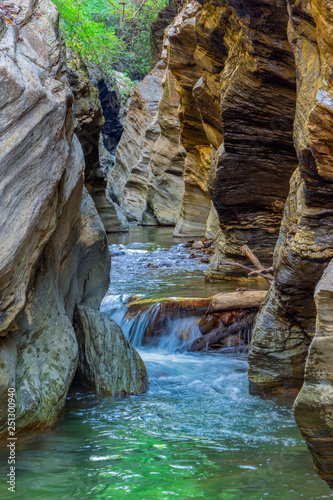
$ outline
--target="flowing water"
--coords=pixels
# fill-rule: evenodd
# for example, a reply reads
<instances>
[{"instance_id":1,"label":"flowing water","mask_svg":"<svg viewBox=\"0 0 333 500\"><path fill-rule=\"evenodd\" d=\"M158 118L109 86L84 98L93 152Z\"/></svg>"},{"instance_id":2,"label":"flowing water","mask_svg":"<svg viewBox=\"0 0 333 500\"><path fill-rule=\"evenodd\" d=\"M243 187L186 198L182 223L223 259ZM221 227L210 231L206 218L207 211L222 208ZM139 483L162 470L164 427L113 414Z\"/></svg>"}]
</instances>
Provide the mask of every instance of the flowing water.
<instances>
[{"instance_id":1,"label":"flowing water","mask_svg":"<svg viewBox=\"0 0 333 500\"><path fill-rule=\"evenodd\" d=\"M17 449L17 494L7 493L4 481L0 485L0 499L45 500L100 499L124 500L219 499L310 499L331 498L329 487L314 473L310 456L294 422L291 401L263 400L248 395L246 355L180 353L174 344L161 343L157 348L139 348L149 373L150 385L148 393L137 397L105 397L97 396L79 386L73 386L69 396L64 420L54 432L19 441ZM127 329L124 304L130 295L143 295L153 298L177 296L192 297L206 297L219 291L234 290L236 284L214 285L204 283L203 275L206 266L188 257L188 253L173 240L169 229L134 229L129 235L115 235L110 243L114 255L112 267L112 284L102 308ZM1 478L6 475L6 450L0 450Z\"/></svg>"}]
</instances>

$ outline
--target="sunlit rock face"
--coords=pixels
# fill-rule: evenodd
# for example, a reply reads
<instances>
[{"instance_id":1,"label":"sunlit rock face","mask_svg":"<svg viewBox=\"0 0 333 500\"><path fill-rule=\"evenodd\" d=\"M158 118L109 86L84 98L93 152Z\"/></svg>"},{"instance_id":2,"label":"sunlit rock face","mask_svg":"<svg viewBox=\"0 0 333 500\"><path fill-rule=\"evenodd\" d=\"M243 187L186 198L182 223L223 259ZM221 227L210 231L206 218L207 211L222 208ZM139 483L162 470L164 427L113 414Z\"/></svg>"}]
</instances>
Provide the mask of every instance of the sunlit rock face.
<instances>
[{"instance_id":1,"label":"sunlit rock face","mask_svg":"<svg viewBox=\"0 0 333 500\"><path fill-rule=\"evenodd\" d=\"M0 153L1 202L2 212L0 223L0 281L1 285L0 324L0 435L7 430L7 388L15 388L17 405L16 416L17 430L47 428L57 423L65 402L66 396L78 364L78 344L72 324L76 306L83 305L97 310L109 284L110 257L104 229L92 199L83 186L84 157L79 141L73 133L74 127L72 108L73 97L67 79L64 47L58 29L58 12L52 3L47 0L11 2L7 10L0 7L0 108L1 112Z\"/></svg>"},{"instance_id":2,"label":"sunlit rock face","mask_svg":"<svg viewBox=\"0 0 333 500\"><path fill-rule=\"evenodd\" d=\"M116 152L116 161L109 177L109 190L111 198L120 205L129 220L139 222L146 205L148 182L148 167L151 148L159 134L159 128L156 118L158 110L158 105L162 92L162 81L165 71L165 64L160 67L155 67L147 77L136 85L128 112L124 131Z\"/></svg>"},{"instance_id":3,"label":"sunlit rock face","mask_svg":"<svg viewBox=\"0 0 333 500\"><path fill-rule=\"evenodd\" d=\"M149 180L147 196L147 204L142 217L142 222L148 224L151 218L149 214L153 214L155 220L161 225L175 225L179 218L184 188L184 172L185 150L181 144L180 135L180 125L178 116L179 96L175 86L176 84L174 76L170 70L166 70L162 83L163 87L158 109L157 121L159 125L160 133L151 150L149 166Z\"/></svg>"},{"instance_id":4,"label":"sunlit rock face","mask_svg":"<svg viewBox=\"0 0 333 500\"><path fill-rule=\"evenodd\" d=\"M287 39L288 14L284 2L222 1L206 1L202 5L194 1L186 6L167 32L170 69L176 77L180 100L181 139L186 150L185 171L185 190L180 220L176 227L176 234L203 234L210 209L209 193L219 217L221 230L216 253L208 273L208 277L219 278L245 274L239 269L221 265L221 260L245 261L239 247L247 243L265 264L270 265L281 219L290 177L297 165L296 154L293 147L292 126L295 110L295 73L293 55Z\"/></svg>"},{"instance_id":5,"label":"sunlit rock face","mask_svg":"<svg viewBox=\"0 0 333 500\"><path fill-rule=\"evenodd\" d=\"M309 344L314 336L316 312L314 297L314 290L328 262L333 257L332 232L333 219L332 132L332 78L331 74L332 44L330 21L332 14L329 2L314 2L311 10L309 2L291 2L289 6L290 17L289 39L294 51L298 77L297 86L297 107L295 121L295 145L299 160L299 166L293 177L279 238L274 257L275 277L268 299L257 321L252 350L250 354L250 379L252 392L270 392L287 388L299 390L303 382L304 366Z\"/></svg>"},{"instance_id":6,"label":"sunlit rock face","mask_svg":"<svg viewBox=\"0 0 333 500\"><path fill-rule=\"evenodd\" d=\"M182 203L180 217L177 222L174 235L179 236L197 236L204 235L206 231L206 224L211 208L211 201L209 197L206 183L210 168L212 157L212 148L203 127L201 114L196 104L193 90L202 75L202 67L195 62L194 55L197 47L196 32L196 26L197 18L202 8L198 2L194 1L185 6L173 23L166 31L166 37L164 48L168 55L169 67L177 81L177 88L180 99L179 115L181 127L181 140L186 152L184 175L185 188Z\"/></svg>"},{"instance_id":7,"label":"sunlit rock face","mask_svg":"<svg viewBox=\"0 0 333 500\"><path fill-rule=\"evenodd\" d=\"M179 217L184 186L183 176L185 152L180 141L180 128L177 110L179 103L179 96L175 89L175 81L170 71L166 71L167 65L165 61L160 61L144 80L136 85L132 98L123 134L117 149L115 165L111 171L108 182L110 195L114 201L118 203L130 221L136 221L145 225L175 225Z\"/></svg>"},{"instance_id":8,"label":"sunlit rock face","mask_svg":"<svg viewBox=\"0 0 333 500\"><path fill-rule=\"evenodd\" d=\"M290 2L288 7L290 16L289 39L294 51L298 77L297 86L297 108L295 122L295 145L299 160L299 166L293 178L278 242L274 255L275 279L268 298L257 321L250 359L250 380L252 393L270 393L290 388L296 391L301 388L305 369L305 383L295 404L295 417L314 457L316 468L332 487L333 426L332 415L331 338L332 322L332 268L331 263L320 280L323 272L333 255L333 170L332 155L333 137L332 130L333 92L332 70L333 38L332 34L333 16L331 1L315 1L309 2ZM312 340L306 364L305 360Z\"/></svg>"}]
</instances>

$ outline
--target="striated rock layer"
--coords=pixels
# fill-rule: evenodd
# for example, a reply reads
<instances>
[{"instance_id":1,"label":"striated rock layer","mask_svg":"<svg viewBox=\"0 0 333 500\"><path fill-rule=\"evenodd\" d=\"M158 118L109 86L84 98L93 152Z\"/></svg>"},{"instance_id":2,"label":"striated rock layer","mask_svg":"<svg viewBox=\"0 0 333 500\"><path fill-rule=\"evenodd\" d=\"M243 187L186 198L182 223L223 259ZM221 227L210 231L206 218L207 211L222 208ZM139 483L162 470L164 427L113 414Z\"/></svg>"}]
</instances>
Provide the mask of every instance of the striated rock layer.
<instances>
[{"instance_id":1,"label":"striated rock layer","mask_svg":"<svg viewBox=\"0 0 333 500\"><path fill-rule=\"evenodd\" d=\"M332 226L333 222L332 202L333 184L331 151L332 145L332 114L330 62L331 57L328 42L330 38L329 25L324 21L327 10L322 12L315 9L317 2L312 2L316 20L311 13L310 5L306 3L292 2L290 6L289 38L294 50L298 74L298 94L295 124L295 144L299 160L299 167L295 173L291 182L289 195L274 257L275 279L270 291L269 298L258 318L250 360L250 378L253 391L270 391L283 389L287 387L299 389L303 381L304 365L309 345L314 335L316 312L314 297L314 290L328 262L333 256ZM324 3L329 10L328 2Z\"/></svg>"},{"instance_id":2,"label":"striated rock layer","mask_svg":"<svg viewBox=\"0 0 333 500\"><path fill-rule=\"evenodd\" d=\"M0 175L2 216L0 226L0 435L5 433L7 428L6 402L9 388L16 390L16 429L41 429L55 425L61 414L69 387L77 369L79 350L73 324L74 312L79 305L92 309L99 315L98 309L109 283L110 258L104 229L91 197L83 187L84 156L79 141L73 133L74 127L72 107L73 98L67 79L64 48L58 29L58 12L49 0L11 2L10 9L0 8L0 113ZM94 334L103 336L105 329L98 327ZM91 361L92 370L96 371L97 357ZM110 356L108 365L113 367L117 361ZM144 370L130 376L144 376ZM123 362L131 364L131 358L127 357ZM119 342L127 343L120 337Z\"/></svg>"},{"instance_id":3,"label":"striated rock layer","mask_svg":"<svg viewBox=\"0 0 333 500\"><path fill-rule=\"evenodd\" d=\"M186 152L184 171L185 188L182 202L180 215L174 232L175 236L203 236L206 231L206 224L211 208L211 201L209 197L206 183L210 169L212 157L212 148L203 126L201 113L196 104L194 88L198 84L202 74L202 67L195 62L194 55L197 47L196 32L197 17L201 10L201 5L195 1L186 5L166 32L165 49L169 67L176 79L180 102L179 114L181 127L181 140ZM213 102L206 103L211 107Z\"/></svg>"},{"instance_id":4,"label":"striated rock layer","mask_svg":"<svg viewBox=\"0 0 333 500\"><path fill-rule=\"evenodd\" d=\"M293 145L292 126L295 110L295 70L293 54L287 39L287 27L288 15L284 0L247 1L225 0L198 2L194 0L185 6L166 30L163 44L162 59L145 79L136 85L123 135L117 150L116 161L109 178L111 198L120 205L129 220L149 224L175 225L175 236L202 236L207 232L216 235L216 213L220 226L217 251L207 276L214 278L244 276L243 270L220 263L226 260L246 261L240 249L245 244L249 245L265 265L270 266L281 220L290 177L298 164ZM159 32L157 47L161 37Z\"/></svg>"},{"instance_id":5,"label":"striated rock layer","mask_svg":"<svg viewBox=\"0 0 333 500\"><path fill-rule=\"evenodd\" d=\"M166 71L166 65L165 61L160 61L144 80L136 85L129 109L123 134L117 149L115 164L109 175L108 183L110 195L114 201L118 203L130 221L135 221L145 224L175 225L179 216L184 186L183 176L185 151L181 145L177 110L179 103L179 96L175 89L175 80L170 71Z\"/></svg>"},{"instance_id":6,"label":"striated rock layer","mask_svg":"<svg viewBox=\"0 0 333 500\"><path fill-rule=\"evenodd\" d=\"M294 51L298 78L297 85L297 101L294 134L299 166L293 177L278 241L274 256L275 278L267 300L258 318L249 359L250 365L250 386L252 393L267 394L288 389L297 391L302 387L305 372L305 382L295 404L295 417L313 455L316 469L329 484L333 487L333 442L331 354L332 306L332 264L323 272L333 256L333 165L332 158L333 136L332 132L333 102L332 60L333 50L332 26L333 22L332 4L329 0L301 2L293 0L288 3L289 16L289 39Z\"/></svg>"},{"instance_id":7,"label":"striated rock layer","mask_svg":"<svg viewBox=\"0 0 333 500\"><path fill-rule=\"evenodd\" d=\"M212 279L245 274L241 271L221 264L221 260L244 261L240 246L248 244L264 264L270 265L287 194L289 179L297 164L293 145L292 130L295 106L295 73L293 55L287 39L287 13L284 2L220 0L204 2L202 6L195 1L187 5L176 19L168 33L169 66L177 79L180 101L181 139L186 150L185 171L185 188L181 216L176 228L176 234L190 234L195 220L203 225L206 221L210 211L207 187L219 218L221 231L217 243L217 251L207 274Z\"/></svg>"},{"instance_id":8,"label":"striated rock layer","mask_svg":"<svg viewBox=\"0 0 333 500\"><path fill-rule=\"evenodd\" d=\"M107 232L128 231L128 222L118 205L112 201L107 191L107 175L113 165L112 156L104 147L101 137L101 131L106 129L115 142L119 141L120 127L118 118L119 107L110 111L111 103L106 104L107 97L112 101L117 100L113 95L117 93L113 90L105 90L106 84L101 84L102 90L98 91L92 83L88 71L83 62L78 56L68 50L67 55L68 78L74 97L75 132L81 143L85 159L84 178L86 187L94 202ZM99 94L103 96L103 102L108 120L105 125Z\"/></svg>"}]
</instances>

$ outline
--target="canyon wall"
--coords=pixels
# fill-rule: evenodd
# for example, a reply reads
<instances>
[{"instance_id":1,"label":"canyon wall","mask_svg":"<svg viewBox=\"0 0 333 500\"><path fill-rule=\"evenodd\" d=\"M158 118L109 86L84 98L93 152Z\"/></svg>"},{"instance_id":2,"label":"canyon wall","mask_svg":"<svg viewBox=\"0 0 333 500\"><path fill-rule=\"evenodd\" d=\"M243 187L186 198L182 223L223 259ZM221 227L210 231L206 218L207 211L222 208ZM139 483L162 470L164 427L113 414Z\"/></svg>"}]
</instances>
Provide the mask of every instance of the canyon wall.
<instances>
[{"instance_id":1,"label":"canyon wall","mask_svg":"<svg viewBox=\"0 0 333 500\"><path fill-rule=\"evenodd\" d=\"M185 189L180 220L176 227L176 234L192 234L189 229L195 220L205 224L210 210L209 195L212 200L219 218L220 228L216 252L208 272L208 278L220 278L244 276L244 271L225 264L227 260L247 263L240 246L248 244L265 265L270 265L287 194L289 179L297 164L293 143L292 128L295 105L295 72L292 52L287 39L287 24L288 16L284 2L219 1L192 2L186 6L167 31L167 38L169 67L176 77L180 96L181 139L186 150L185 171Z\"/></svg>"},{"instance_id":2,"label":"canyon wall","mask_svg":"<svg viewBox=\"0 0 333 500\"><path fill-rule=\"evenodd\" d=\"M20 0L0 7L0 111L1 115L0 148L0 168L2 217L0 223L0 298L0 435L6 433L8 387L16 390L16 430L41 429L52 426L58 421L64 406L68 390L75 375L96 390L107 393L126 392L136 393L146 388L147 376L141 361L134 352L130 353L126 340L121 331L115 332L113 321L102 318L93 330L87 321L82 327L73 321L76 311L86 308L86 316L100 317L98 309L109 283L110 258L105 231L92 199L83 185L84 157L79 141L74 133L73 100L67 77L64 45L58 28L58 12L49 0ZM117 367L118 359L111 355L100 360L98 349L90 349L97 334L101 350L116 334L118 345L122 345L123 355L119 362L137 365L130 388L127 380L116 387L110 387L108 374L111 366ZM78 359L89 357L90 371L84 370L85 364ZM104 373L103 383L96 385L92 379L100 376L100 372Z\"/></svg>"},{"instance_id":3,"label":"canyon wall","mask_svg":"<svg viewBox=\"0 0 333 500\"><path fill-rule=\"evenodd\" d=\"M295 71L292 51L287 39L287 27L288 15L284 1L247 2L242 6L235 0L206 1L201 4L194 0L185 6L166 30L163 44L162 59L147 77L136 86L123 136L118 148L116 163L110 175L110 195L123 209L128 219L145 224L175 225L175 236L203 236L218 214L220 229L216 253L208 274L210 278L244 276L244 271L224 264L224 260L247 262L240 247L248 243L265 265L270 265L287 194L290 176L297 166L297 160L293 145L292 126L295 110ZM162 216L157 211L167 199L174 210ZM172 121L172 127L164 128L161 121L168 114ZM178 106L179 125L173 114ZM172 136L172 145L165 146ZM165 153L158 157L162 147Z\"/></svg>"},{"instance_id":4,"label":"canyon wall","mask_svg":"<svg viewBox=\"0 0 333 500\"><path fill-rule=\"evenodd\" d=\"M333 51L333 38L332 34L333 14L331 1L288 1L289 23L289 40L294 52L297 75L297 102L294 131L295 147L298 155L299 165L291 181L290 190L274 256L274 281L267 300L258 317L249 358L250 368L249 374L251 393L266 395L287 390L297 392L301 389L295 403L295 418L313 456L316 469L329 484L333 487L333 446L331 333L332 329L332 266L330 262L333 256L333 163L332 159L333 135L332 131L333 101L332 61Z\"/></svg>"},{"instance_id":5,"label":"canyon wall","mask_svg":"<svg viewBox=\"0 0 333 500\"><path fill-rule=\"evenodd\" d=\"M68 79L74 96L74 130L81 144L85 160L84 177L85 185L95 204L107 233L128 231L128 221L118 205L111 200L107 188L107 180L109 172L113 166L114 162L111 152L114 153L121 136L122 130L123 109L120 105L120 96L103 75L95 75L99 83L93 84L88 69L80 57L68 49L67 56ZM103 136L111 151L110 153L104 146ZM128 94L124 88L124 97ZM103 114L107 117L105 122Z\"/></svg>"},{"instance_id":6,"label":"canyon wall","mask_svg":"<svg viewBox=\"0 0 333 500\"><path fill-rule=\"evenodd\" d=\"M295 121L295 145L300 163L292 178L289 195L274 256L275 279L267 301L258 319L250 359L250 376L252 391L264 392L288 388L298 390L302 384L308 347L315 333L316 310L314 299L314 290L333 254L332 227L333 220L332 203L332 141L331 124L332 118L330 62L331 58L329 25L326 19L329 7L324 1L325 9L321 14L316 2L291 2L289 6L290 17L289 38L294 51L298 77L297 88L297 105Z\"/></svg>"},{"instance_id":7,"label":"canyon wall","mask_svg":"<svg viewBox=\"0 0 333 500\"><path fill-rule=\"evenodd\" d=\"M184 159L185 153L180 141L179 132L179 120L177 114L179 96L175 89L175 82L171 73L166 70L167 64L162 59L143 81L138 83L135 87L126 121L124 131L116 152L116 162L110 173L108 180L108 187L111 198L119 204L129 221L136 221L142 224L163 225L175 225L178 219L184 187L183 182Z\"/></svg>"}]
</instances>

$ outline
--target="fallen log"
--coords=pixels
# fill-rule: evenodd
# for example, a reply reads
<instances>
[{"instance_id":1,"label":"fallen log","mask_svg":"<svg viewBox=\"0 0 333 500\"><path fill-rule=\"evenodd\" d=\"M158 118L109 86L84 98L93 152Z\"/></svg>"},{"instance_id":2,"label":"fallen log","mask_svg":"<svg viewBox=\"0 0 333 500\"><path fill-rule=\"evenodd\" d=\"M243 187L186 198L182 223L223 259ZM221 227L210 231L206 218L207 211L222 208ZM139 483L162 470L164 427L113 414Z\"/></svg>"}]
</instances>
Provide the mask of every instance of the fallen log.
<instances>
[{"instance_id":1,"label":"fallen log","mask_svg":"<svg viewBox=\"0 0 333 500\"><path fill-rule=\"evenodd\" d=\"M229 326L222 329L215 330L208 334L204 335L193 342L188 348L189 351L194 352L205 350L208 350L209 346L213 344L217 344L226 339L245 330L252 328L253 322L257 312L257 311L246 314L246 315L238 321L234 322Z\"/></svg>"},{"instance_id":2,"label":"fallen log","mask_svg":"<svg viewBox=\"0 0 333 500\"><path fill-rule=\"evenodd\" d=\"M137 313L141 313L154 305L160 309L160 314L186 316L190 315L197 316L202 316L211 313L229 311L229 310L259 308L267 295L267 291L257 290L243 290L234 292L218 294L206 299L188 299L184 298L174 299L164 299L152 300L142 299L133 301L128 304L128 311L125 316L130 319L134 317Z\"/></svg>"},{"instance_id":3,"label":"fallen log","mask_svg":"<svg viewBox=\"0 0 333 500\"><path fill-rule=\"evenodd\" d=\"M273 267L266 268L261 264L260 260L256 257L252 251L247 245L242 245L241 249L244 255L248 257L257 269L253 269L238 262L226 261L221 261L219 265L232 266L237 267L243 269L248 272L248 276L250 277L254 276L258 277L259 276L263 278L270 283L273 281L273 275L271 274L273 271Z\"/></svg>"},{"instance_id":4,"label":"fallen log","mask_svg":"<svg viewBox=\"0 0 333 500\"><path fill-rule=\"evenodd\" d=\"M209 309L210 310L206 312L220 312L228 310L241 309L250 309L255 308L259 309L261 305L267 294L267 291L255 290L245 290L247 291L242 291L227 293L222 293L211 297L211 301Z\"/></svg>"}]
</instances>

